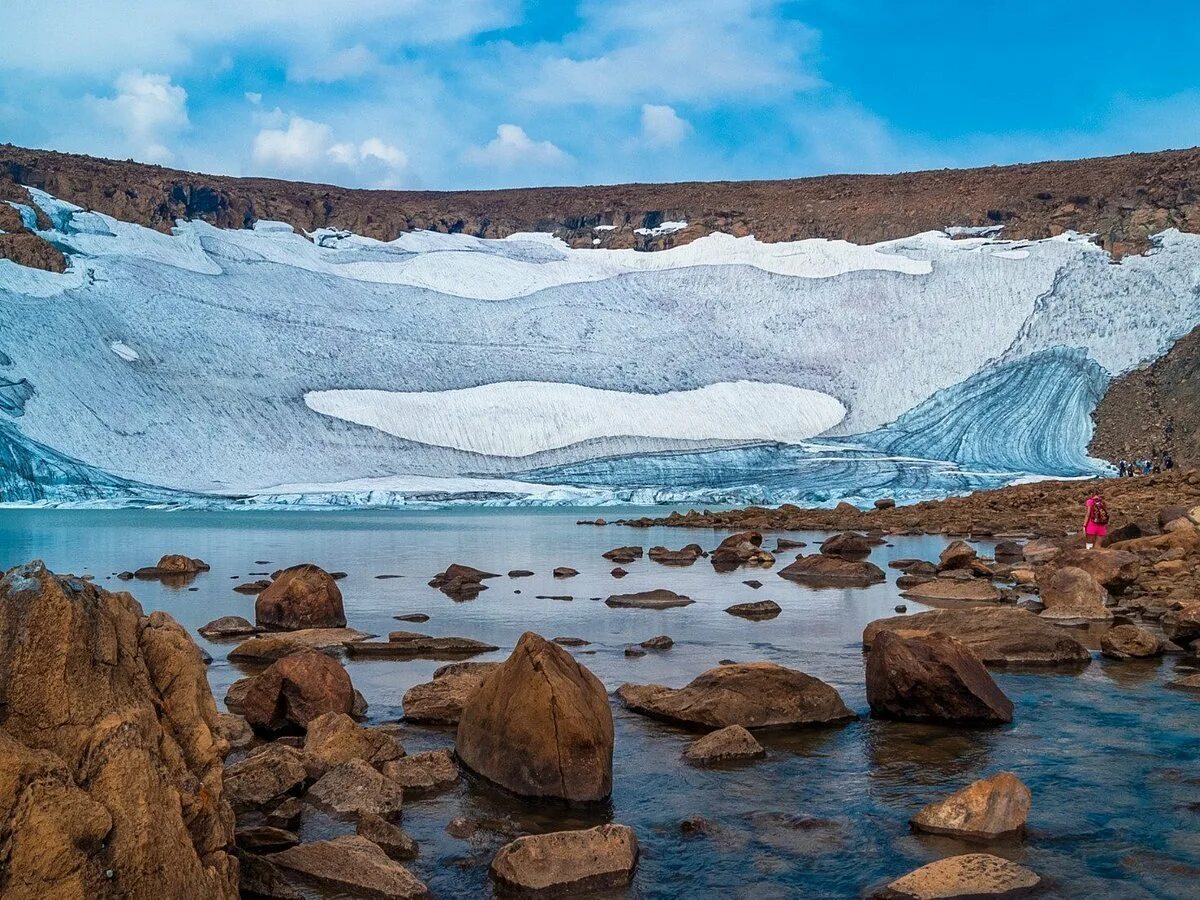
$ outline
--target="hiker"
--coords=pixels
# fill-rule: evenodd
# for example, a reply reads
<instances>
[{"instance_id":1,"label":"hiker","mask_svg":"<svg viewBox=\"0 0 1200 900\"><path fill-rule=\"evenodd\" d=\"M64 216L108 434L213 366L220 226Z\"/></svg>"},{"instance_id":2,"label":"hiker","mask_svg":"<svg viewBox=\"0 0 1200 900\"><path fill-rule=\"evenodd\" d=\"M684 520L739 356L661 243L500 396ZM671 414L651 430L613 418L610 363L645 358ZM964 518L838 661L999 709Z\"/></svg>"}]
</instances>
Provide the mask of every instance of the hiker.
<instances>
[{"instance_id":1,"label":"hiker","mask_svg":"<svg viewBox=\"0 0 1200 900\"><path fill-rule=\"evenodd\" d=\"M1168 454L1165 454L1163 460L1163 468L1168 471L1173 469L1174 463L1172 456Z\"/></svg>"},{"instance_id":2,"label":"hiker","mask_svg":"<svg viewBox=\"0 0 1200 900\"><path fill-rule=\"evenodd\" d=\"M1086 549L1091 550L1093 546L1102 543L1107 534L1109 515L1103 499L1098 492L1094 492L1085 501L1086 510L1084 528Z\"/></svg>"},{"instance_id":3,"label":"hiker","mask_svg":"<svg viewBox=\"0 0 1200 900\"><path fill-rule=\"evenodd\" d=\"M1118 468L1118 477L1126 477L1127 473L1128 465L1126 461L1123 459L1119 461Z\"/></svg>"}]
</instances>

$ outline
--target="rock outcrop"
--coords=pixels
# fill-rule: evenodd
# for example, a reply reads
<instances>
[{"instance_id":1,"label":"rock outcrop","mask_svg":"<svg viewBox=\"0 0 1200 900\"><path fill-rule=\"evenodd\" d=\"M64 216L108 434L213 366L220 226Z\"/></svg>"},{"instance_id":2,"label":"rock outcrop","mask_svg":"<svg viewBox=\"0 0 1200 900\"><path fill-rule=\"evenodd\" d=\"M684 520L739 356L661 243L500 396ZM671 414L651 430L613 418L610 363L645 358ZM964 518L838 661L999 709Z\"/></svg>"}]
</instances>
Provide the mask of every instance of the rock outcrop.
<instances>
[{"instance_id":1,"label":"rock outcrop","mask_svg":"<svg viewBox=\"0 0 1200 900\"><path fill-rule=\"evenodd\" d=\"M975 782L947 797L926 806L910 821L915 830L949 835L969 840L984 841L1023 833L1031 804L1031 792L1012 772L1003 772Z\"/></svg>"},{"instance_id":2,"label":"rock outcrop","mask_svg":"<svg viewBox=\"0 0 1200 900\"><path fill-rule=\"evenodd\" d=\"M746 728L787 728L840 723L856 718L833 687L805 673L768 662L718 666L703 673L683 688L675 689L659 685L623 684L616 693L627 707L637 712L688 726L714 730L740 724Z\"/></svg>"},{"instance_id":3,"label":"rock outcrop","mask_svg":"<svg viewBox=\"0 0 1200 900\"><path fill-rule=\"evenodd\" d=\"M979 658L962 642L939 632L883 631L875 639L866 664L867 697L873 716L916 721L993 724L1011 722L1014 707L988 673Z\"/></svg>"},{"instance_id":4,"label":"rock outcrop","mask_svg":"<svg viewBox=\"0 0 1200 900\"><path fill-rule=\"evenodd\" d=\"M460 761L477 773L517 795L588 802L606 799L611 794L614 729L607 693L598 678L560 647L531 632L524 633L507 661L487 676L464 709L458 726L456 750Z\"/></svg>"},{"instance_id":5,"label":"rock outcrop","mask_svg":"<svg viewBox=\"0 0 1200 900\"><path fill-rule=\"evenodd\" d=\"M335 581L328 572L313 564L303 564L283 570L257 598L255 608L257 624L264 628L279 630L293 630L313 628L341 628L346 626L342 595Z\"/></svg>"},{"instance_id":6,"label":"rock outcrop","mask_svg":"<svg viewBox=\"0 0 1200 900\"><path fill-rule=\"evenodd\" d=\"M570 895L620 888L628 884L636 867L639 851L638 841L632 829L624 825L608 824L585 830L565 831L521 837L500 849L491 863L491 876L503 887L527 896Z\"/></svg>"},{"instance_id":7,"label":"rock outcrop","mask_svg":"<svg viewBox=\"0 0 1200 900\"><path fill-rule=\"evenodd\" d=\"M729 614L754 621L762 621L776 618L782 611L781 607L774 601L770 600L735 604L725 609Z\"/></svg>"},{"instance_id":8,"label":"rock outcrop","mask_svg":"<svg viewBox=\"0 0 1200 900\"><path fill-rule=\"evenodd\" d=\"M57 898L201 896L230 899L238 896L238 867L233 854L233 815L224 791L222 758L227 747L218 732L218 716L199 649L185 631L163 612L147 615L128 593L109 593L75 576L60 577L35 562L7 571L0 583L0 896Z\"/></svg>"}]
</instances>

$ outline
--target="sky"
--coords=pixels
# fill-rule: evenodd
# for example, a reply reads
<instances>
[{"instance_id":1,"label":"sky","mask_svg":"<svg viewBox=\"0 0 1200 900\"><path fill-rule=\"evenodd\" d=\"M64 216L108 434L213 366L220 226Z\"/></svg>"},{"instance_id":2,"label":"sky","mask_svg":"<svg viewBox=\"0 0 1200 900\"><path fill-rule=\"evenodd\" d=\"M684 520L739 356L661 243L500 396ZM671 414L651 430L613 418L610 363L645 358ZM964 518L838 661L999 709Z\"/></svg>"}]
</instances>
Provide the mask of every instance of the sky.
<instances>
[{"instance_id":1,"label":"sky","mask_svg":"<svg viewBox=\"0 0 1200 900\"><path fill-rule=\"evenodd\" d=\"M313 180L357 187L436 189L797 177L838 172L890 172L1116 154L1200 145L1200 2L1160 0L1141 9L1113 1L1016 3L981 0L232 0L2 0L0 18L0 142L150 162L203 172Z\"/></svg>"}]
</instances>

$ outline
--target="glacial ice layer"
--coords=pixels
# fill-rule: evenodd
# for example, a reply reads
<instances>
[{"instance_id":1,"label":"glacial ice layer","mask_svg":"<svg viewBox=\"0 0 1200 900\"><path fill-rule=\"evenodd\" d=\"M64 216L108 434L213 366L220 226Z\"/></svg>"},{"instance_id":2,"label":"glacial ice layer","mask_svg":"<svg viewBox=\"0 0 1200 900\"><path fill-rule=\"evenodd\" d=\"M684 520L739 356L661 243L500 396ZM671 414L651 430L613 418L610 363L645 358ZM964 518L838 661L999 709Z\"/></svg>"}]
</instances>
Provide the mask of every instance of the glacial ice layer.
<instances>
[{"instance_id":1,"label":"glacial ice layer","mask_svg":"<svg viewBox=\"0 0 1200 900\"><path fill-rule=\"evenodd\" d=\"M53 227L42 232L70 261L62 275L0 262L0 501L178 500L182 502L345 504L455 500L544 503L833 501L891 494L903 499L963 490L1027 475L1072 475L1096 471L1086 452L1093 408L1111 378L1161 354L1200 321L1200 236L1164 231L1146 254L1115 261L1081 235L1026 242L934 232L868 246L821 240L771 244L716 234L667 251L570 249L550 236L523 234L495 241L417 231L386 243L325 229L306 236L276 222L236 231L182 221L167 235L33 193Z\"/></svg>"}]
</instances>

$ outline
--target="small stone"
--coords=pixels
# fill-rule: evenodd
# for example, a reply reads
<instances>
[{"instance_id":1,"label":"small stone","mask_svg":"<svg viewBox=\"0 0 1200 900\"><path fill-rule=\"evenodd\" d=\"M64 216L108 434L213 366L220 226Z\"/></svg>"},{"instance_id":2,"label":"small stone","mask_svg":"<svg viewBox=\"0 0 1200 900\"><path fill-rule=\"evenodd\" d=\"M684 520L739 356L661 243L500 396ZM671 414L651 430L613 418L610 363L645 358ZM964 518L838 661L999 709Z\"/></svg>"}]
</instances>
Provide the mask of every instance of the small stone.
<instances>
[{"instance_id":1,"label":"small stone","mask_svg":"<svg viewBox=\"0 0 1200 900\"><path fill-rule=\"evenodd\" d=\"M473 820L466 817L455 817L446 825L446 832L453 837L460 839L468 839L475 834L478 829L477 823Z\"/></svg>"}]
</instances>

